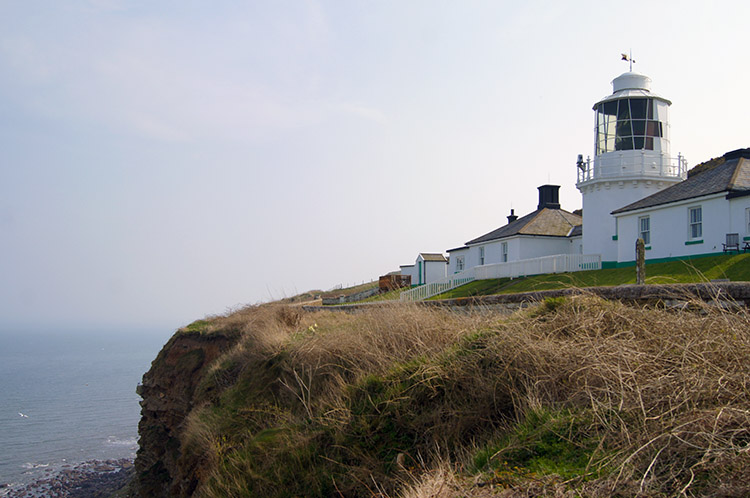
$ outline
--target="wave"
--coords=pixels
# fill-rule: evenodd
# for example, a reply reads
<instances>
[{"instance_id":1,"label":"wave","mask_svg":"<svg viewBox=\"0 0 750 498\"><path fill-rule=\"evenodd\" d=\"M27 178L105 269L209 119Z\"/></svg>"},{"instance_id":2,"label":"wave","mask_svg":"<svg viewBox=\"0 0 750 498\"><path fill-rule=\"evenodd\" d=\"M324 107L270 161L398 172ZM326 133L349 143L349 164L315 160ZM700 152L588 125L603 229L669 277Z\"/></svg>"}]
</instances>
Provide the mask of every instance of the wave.
<instances>
[{"instance_id":1,"label":"wave","mask_svg":"<svg viewBox=\"0 0 750 498\"><path fill-rule=\"evenodd\" d=\"M138 441L136 437L130 438L126 438L122 439L115 436L109 436L107 439L106 444L112 446L120 446L137 447Z\"/></svg>"}]
</instances>

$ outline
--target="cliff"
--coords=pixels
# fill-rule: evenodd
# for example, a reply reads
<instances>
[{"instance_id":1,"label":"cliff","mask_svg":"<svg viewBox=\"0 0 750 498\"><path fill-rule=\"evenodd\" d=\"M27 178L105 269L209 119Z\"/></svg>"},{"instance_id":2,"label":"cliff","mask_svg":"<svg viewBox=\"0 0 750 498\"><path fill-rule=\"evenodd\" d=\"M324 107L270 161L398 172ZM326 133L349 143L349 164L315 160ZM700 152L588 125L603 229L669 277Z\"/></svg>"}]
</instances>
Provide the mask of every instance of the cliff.
<instances>
[{"instance_id":1,"label":"cliff","mask_svg":"<svg viewBox=\"0 0 750 498\"><path fill-rule=\"evenodd\" d=\"M180 440L184 427L186 418L195 405L195 390L209 365L225 351L235 344L240 336L236 333L204 334L194 325L175 334L167 343L160 352L138 388L138 394L143 398L139 433L139 448L135 464L137 475L137 487L142 497L177 496L190 496L197 486L199 475L196 471L200 462L182 457Z\"/></svg>"},{"instance_id":2,"label":"cliff","mask_svg":"<svg viewBox=\"0 0 750 498\"><path fill-rule=\"evenodd\" d=\"M259 306L194 324L178 332L162 349L143 381L140 449L136 460L138 493L143 497L326 496L403 497L581 496L585 497L750 496L750 314L724 300L709 304L687 296L681 312L651 300L647 306L608 301L587 293L553 296L514 314L496 313L485 307L453 311L437 306L402 305L371 307L352 313L321 311L302 312L299 307Z\"/></svg>"}]
</instances>

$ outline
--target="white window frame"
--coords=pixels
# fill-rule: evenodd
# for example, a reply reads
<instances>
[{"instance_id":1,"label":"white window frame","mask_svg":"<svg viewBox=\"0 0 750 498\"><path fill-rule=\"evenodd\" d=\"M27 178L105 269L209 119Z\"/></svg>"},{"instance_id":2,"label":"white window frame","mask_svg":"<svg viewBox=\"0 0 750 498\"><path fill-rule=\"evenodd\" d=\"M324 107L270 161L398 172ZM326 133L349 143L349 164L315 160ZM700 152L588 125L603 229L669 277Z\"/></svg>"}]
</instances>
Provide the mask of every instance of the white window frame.
<instances>
[{"instance_id":1,"label":"white window frame","mask_svg":"<svg viewBox=\"0 0 750 498\"><path fill-rule=\"evenodd\" d=\"M456 271L459 272L463 271L465 267L465 261L464 256L456 256Z\"/></svg>"},{"instance_id":2,"label":"white window frame","mask_svg":"<svg viewBox=\"0 0 750 498\"><path fill-rule=\"evenodd\" d=\"M746 219L746 226L745 224L746 232L749 236L750 234L750 207L749 207L745 209Z\"/></svg>"},{"instance_id":3,"label":"white window frame","mask_svg":"<svg viewBox=\"0 0 750 498\"><path fill-rule=\"evenodd\" d=\"M692 241L695 240L700 240L703 238L702 225L702 205L688 207L688 240ZM699 215L697 221L693 221L693 215L696 211Z\"/></svg>"},{"instance_id":4,"label":"white window frame","mask_svg":"<svg viewBox=\"0 0 750 498\"><path fill-rule=\"evenodd\" d=\"M480 246L479 249L479 265L484 265L485 263L485 246Z\"/></svg>"},{"instance_id":5,"label":"white window frame","mask_svg":"<svg viewBox=\"0 0 750 498\"><path fill-rule=\"evenodd\" d=\"M644 216L638 217L638 236L644 240L644 245L649 247L651 243L650 234L651 230L650 225L650 215L646 215ZM644 231L644 221L646 225Z\"/></svg>"},{"instance_id":6,"label":"white window frame","mask_svg":"<svg viewBox=\"0 0 750 498\"><path fill-rule=\"evenodd\" d=\"M508 242L502 242L501 245L501 261L503 262L507 262L508 260Z\"/></svg>"}]
</instances>

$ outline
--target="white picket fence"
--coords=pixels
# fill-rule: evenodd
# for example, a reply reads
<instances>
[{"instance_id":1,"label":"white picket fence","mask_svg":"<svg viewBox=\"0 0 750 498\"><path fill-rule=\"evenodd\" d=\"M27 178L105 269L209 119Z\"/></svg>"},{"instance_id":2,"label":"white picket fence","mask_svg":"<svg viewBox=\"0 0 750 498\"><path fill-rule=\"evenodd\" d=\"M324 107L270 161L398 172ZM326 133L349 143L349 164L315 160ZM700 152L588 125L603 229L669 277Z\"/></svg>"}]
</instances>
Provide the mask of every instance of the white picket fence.
<instances>
[{"instance_id":1,"label":"white picket fence","mask_svg":"<svg viewBox=\"0 0 750 498\"><path fill-rule=\"evenodd\" d=\"M601 255L559 254L555 255L516 261L504 263L491 264L474 267L476 280L500 278L514 278L524 276L592 270L601 269Z\"/></svg>"},{"instance_id":2,"label":"white picket fence","mask_svg":"<svg viewBox=\"0 0 750 498\"><path fill-rule=\"evenodd\" d=\"M502 278L513 278L533 275L595 270L601 269L601 255L562 254L503 263L490 264L474 267L461 273L455 274L445 279L413 288L400 294L400 301L419 301L424 300L475 280Z\"/></svg>"},{"instance_id":3,"label":"white picket fence","mask_svg":"<svg viewBox=\"0 0 750 498\"><path fill-rule=\"evenodd\" d=\"M473 269L455 274L445 279L435 282L422 285L400 293L400 301L420 301L447 291L475 280L475 275Z\"/></svg>"}]
</instances>

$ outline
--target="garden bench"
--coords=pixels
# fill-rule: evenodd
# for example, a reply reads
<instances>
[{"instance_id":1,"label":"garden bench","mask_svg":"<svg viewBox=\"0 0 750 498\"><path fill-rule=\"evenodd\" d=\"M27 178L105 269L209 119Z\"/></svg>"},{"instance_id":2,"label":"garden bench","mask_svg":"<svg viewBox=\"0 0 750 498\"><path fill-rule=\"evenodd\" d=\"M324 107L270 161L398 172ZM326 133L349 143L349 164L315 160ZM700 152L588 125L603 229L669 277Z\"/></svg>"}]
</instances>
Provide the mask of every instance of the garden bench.
<instances>
[{"instance_id":1,"label":"garden bench","mask_svg":"<svg viewBox=\"0 0 750 498\"><path fill-rule=\"evenodd\" d=\"M740 249L739 238L739 233L730 233L726 235L726 243L723 244L723 250L725 253L733 250L739 253ZM747 246L747 243L744 245Z\"/></svg>"}]
</instances>

